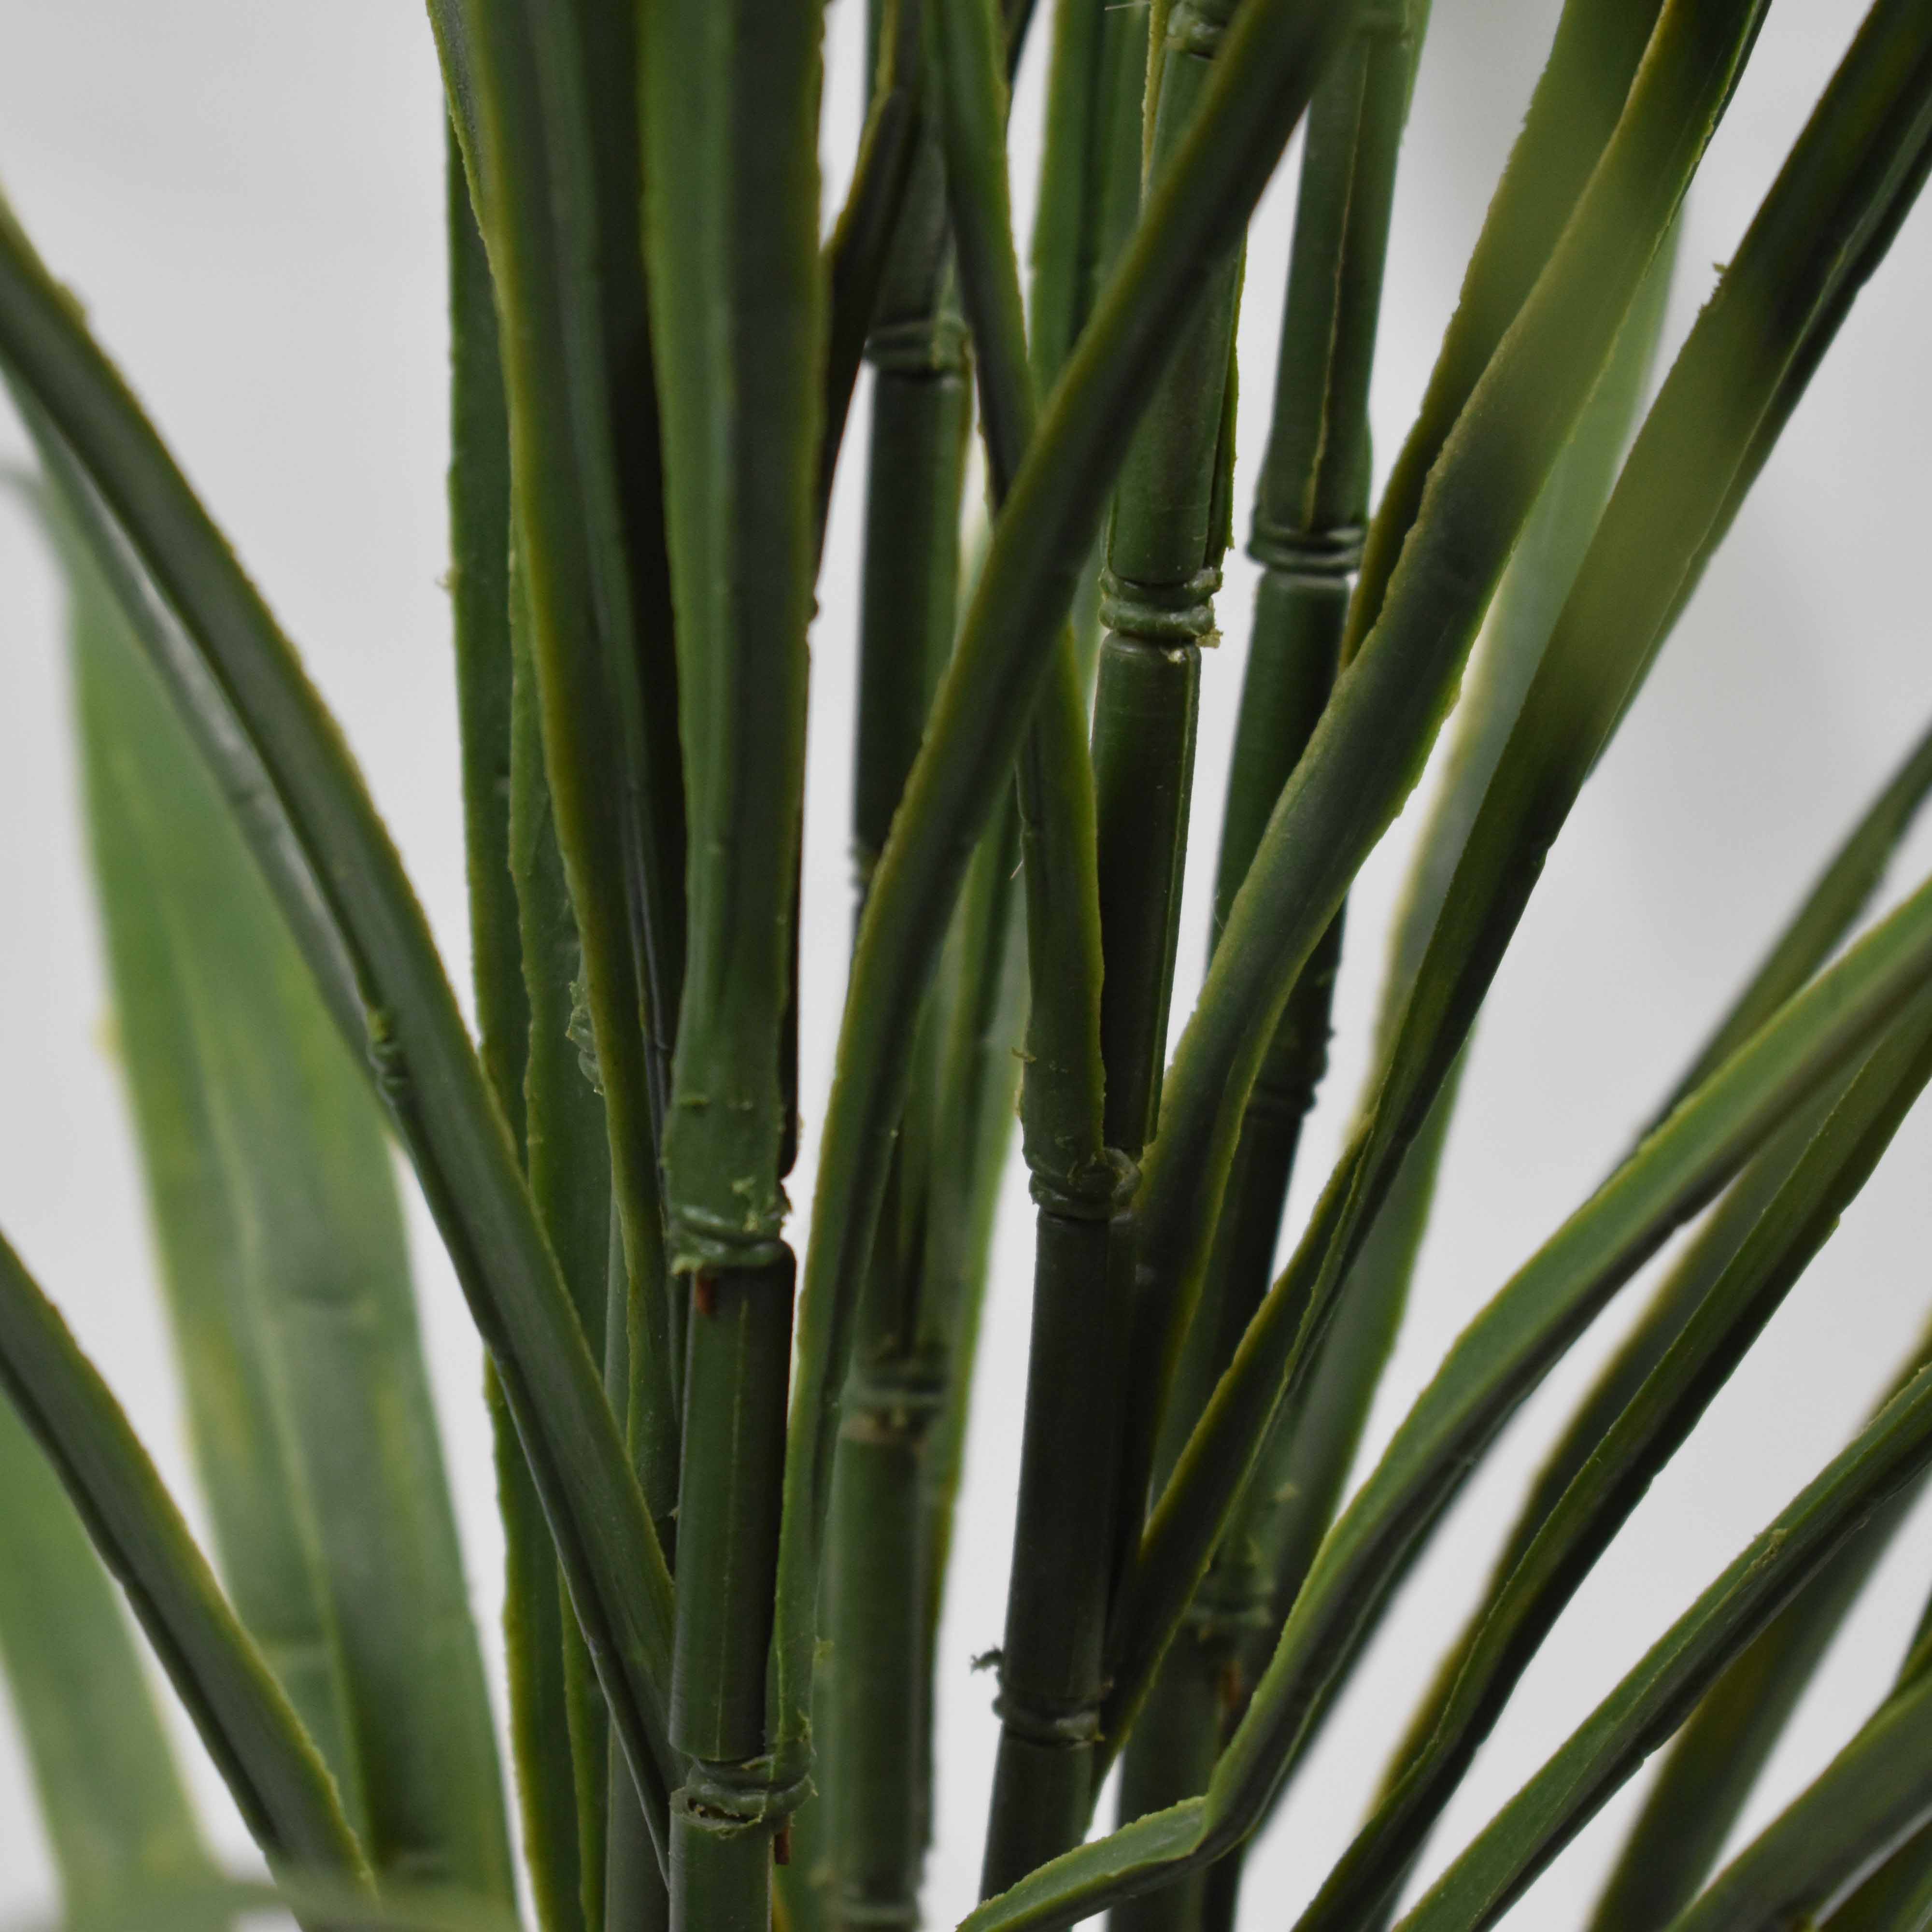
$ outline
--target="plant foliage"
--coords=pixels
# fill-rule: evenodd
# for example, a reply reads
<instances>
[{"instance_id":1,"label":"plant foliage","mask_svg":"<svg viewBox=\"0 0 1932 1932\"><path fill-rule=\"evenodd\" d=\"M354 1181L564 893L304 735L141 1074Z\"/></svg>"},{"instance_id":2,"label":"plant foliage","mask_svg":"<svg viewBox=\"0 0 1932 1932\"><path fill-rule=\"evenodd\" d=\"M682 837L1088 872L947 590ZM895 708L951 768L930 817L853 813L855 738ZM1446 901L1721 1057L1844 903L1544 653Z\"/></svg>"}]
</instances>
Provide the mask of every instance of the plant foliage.
<instances>
[{"instance_id":1,"label":"plant foliage","mask_svg":"<svg viewBox=\"0 0 1932 1932\"><path fill-rule=\"evenodd\" d=\"M25 1264L0 1240L0 1643L74 1926L224 1922L278 1902L308 1926L494 1925L522 1892L545 1932L912 1927L932 1832L935 1640L1017 1060L1021 1149L1037 1210L1033 1325L980 1932L1066 1925L1106 1909L1120 1932L1230 1932L1243 1862L1445 1510L1569 1347L1678 1230L1702 1220L1557 1442L1353 1841L1316 1890L1297 1932L1381 1932L1399 1910L1431 1832L1580 1584L1829 1238L1932 1075L1932 884L1859 931L1864 904L1931 787L1931 736L1858 820L1648 1127L1580 1205L1496 1291L1350 1494L1348 1483L1408 1292L1472 1030L1568 815L1932 161L1932 16L1924 0L1874 0L1646 408L1680 210L1749 60L1768 0L1567 0L1435 368L1379 496L1372 490L1366 408L1424 0L871 0L872 83L849 197L820 234L821 10L814 0L428 0L447 90L453 598L475 1035L346 744L262 597L102 346L0 205L0 367L38 453L40 516L67 586L85 798L134 1124L214 1548L205 1556L100 1376ZM1411 1906L1410 1932L1492 1924L1649 1754L1676 1736L1592 1921L1594 1932L1910 1931L1932 1901L1932 1644L1794 1803L1720 1871L1720 1850L1803 1686L1932 1465L1932 1369L1922 1346L1863 1429L1704 1593ZM1262 190L1304 125L1290 269L1251 553L1260 567L1203 991L1169 1046L1205 644L1215 632L1233 500L1244 238ZM836 1014L800 1012L801 846L808 639L832 476L866 466L854 836L860 862L850 978ZM430 1406L388 1146L412 1167L487 1349L507 1569L505 1645L520 1874ZM1324 1064L1349 890L1447 733L1446 776L1393 936L1372 1070L1342 1151L1304 1224L1283 1228L1304 1119ZM272 1882L221 1880L204 1847L110 1576L272 1867ZM1010 181L1009 87L1031 46L1047 78L1040 212L1024 284ZM784 1186L797 1150L802 1028L838 1042L802 1239ZM983 446L985 541L970 553L968 446ZM1096 1828L1101 1780L1120 1760L1120 1815Z\"/></svg>"}]
</instances>

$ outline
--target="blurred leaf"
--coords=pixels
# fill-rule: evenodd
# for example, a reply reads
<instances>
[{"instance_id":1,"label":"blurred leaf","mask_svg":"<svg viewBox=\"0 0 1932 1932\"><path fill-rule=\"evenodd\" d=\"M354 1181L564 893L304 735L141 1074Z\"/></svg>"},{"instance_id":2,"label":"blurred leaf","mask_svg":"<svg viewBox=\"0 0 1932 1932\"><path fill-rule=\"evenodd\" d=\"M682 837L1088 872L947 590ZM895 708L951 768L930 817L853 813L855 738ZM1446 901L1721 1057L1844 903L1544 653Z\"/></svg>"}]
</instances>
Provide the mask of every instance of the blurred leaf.
<instances>
[{"instance_id":1,"label":"blurred leaf","mask_svg":"<svg viewBox=\"0 0 1932 1932\"><path fill-rule=\"evenodd\" d=\"M54 1473L9 1405L0 1408L0 1656L46 1823L67 1910L79 1915L198 1878L208 1869L208 1855L114 1591Z\"/></svg>"},{"instance_id":2,"label":"blurred leaf","mask_svg":"<svg viewBox=\"0 0 1932 1932\"><path fill-rule=\"evenodd\" d=\"M441 1879L508 1898L512 1888L496 1748L416 1323L399 1204L381 1121L362 1075L336 1036L243 844L69 520L53 515L68 581L89 814L122 1045L186 1387L196 1458L236 1604L331 1765L379 1871Z\"/></svg>"},{"instance_id":3,"label":"blurred leaf","mask_svg":"<svg viewBox=\"0 0 1932 1932\"><path fill-rule=\"evenodd\" d=\"M130 393L8 215L0 220L0 358L64 440L196 647L220 706L244 731L274 789L369 1001L369 1034L380 1084L452 1256L472 1315L496 1365L627 1758L661 1818L673 1767L664 1727L670 1639L670 1578L574 1310L536 1217L503 1119L493 1099L418 904L346 744L280 628Z\"/></svg>"},{"instance_id":4,"label":"blurred leaf","mask_svg":"<svg viewBox=\"0 0 1932 1932\"><path fill-rule=\"evenodd\" d=\"M0 1383L54 1468L102 1559L121 1585L256 1841L271 1858L317 1865L361 1880L367 1869L324 1763L257 1649L236 1619L117 1402L10 1246L0 1238Z\"/></svg>"}]
</instances>

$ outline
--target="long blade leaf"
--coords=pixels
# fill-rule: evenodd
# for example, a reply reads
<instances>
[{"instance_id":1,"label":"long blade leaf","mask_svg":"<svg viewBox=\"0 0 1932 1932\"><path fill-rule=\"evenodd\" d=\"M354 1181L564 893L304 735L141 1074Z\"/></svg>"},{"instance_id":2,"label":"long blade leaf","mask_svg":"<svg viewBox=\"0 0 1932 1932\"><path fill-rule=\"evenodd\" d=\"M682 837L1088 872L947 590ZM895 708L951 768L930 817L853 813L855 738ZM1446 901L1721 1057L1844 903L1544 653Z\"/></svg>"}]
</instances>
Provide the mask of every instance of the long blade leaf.
<instances>
[{"instance_id":1,"label":"long blade leaf","mask_svg":"<svg viewBox=\"0 0 1932 1932\"><path fill-rule=\"evenodd\" d=\"M663 1723L670 1646L670 1577L566 1290L535 1218L502 1118L495 1106L416 897L344 741L268 610L122 382L10 219L0 223L0 356L61 432L185 628L273 782L366 992L379 1078L486 1344L495 1359L633 1772L661 1815L670 1764Z\"/></svg>"},{"instance_id":2,"label":"long blade leaf","mask_svg":"<svg viewBox=\"0 0 1932 1932\"><path fill-rule=\"evenodd\" d=\"M0 1238L0 1382L54 1468L102 1558L122 1586L256 1840L268 1856L362 1877L367 1869L325 1766L261 1655L236 1618L118 1405L10 1245Z\"/></svg>"},{"instance_id":3,"label":"long blade leaf","mask_svg":"<svg viewBox=\"0 0 1932 1932\"><path fill-rule=\"evenodd\" d=\"M1468 1470L1564 1348L1678 1226L1696 1213L1798 1103L1885 1026L1932 974L1932 883L1929 883L1755 1037L1545 1244L1470 1327L1406 1418L1376 1470L1325 1541L1246 1715L1222 1755L1206 1797L1152 1816L1057 1861L973 1916L972 1932L1060 1923L1217 1856L1252 1829L1303 1745L1329 1684L1416 1543L1458 1491ZM1190 1460L1210 1452L1224 1427L1237 1434L1244 1390L1274 1379L1244 1371L1262 1350L1286 1352L1264 1304L1160 1504L1155 1528L1192 1489ZM1292 1305L1292 1290L1278 1285L1270 1300L1277 1312ZM1333 1189L1316 1222L1330 1221L1338 1190Z\"/></svg>"},{"instance_id":4,"label":"long blade leaf","mask_svg":"<svg viewBox=\"0 0 1932 1932\"><path fill-rule=\"evenodd\" d=\"M1871 1513L1922 1473L1932 1458L1932 1370L1923 1370L1714 1581L1467 1849L1401 1923L1399 1932L1477 1932L1494 1923L1688 1712L1700 1694L1800 1588L1838 1559L1844 1544Z\"/></svg>"},{"instance_id":5,"label":"long blade leaf","mask_svg":"<svg viewBox=\"0 0 1932 1932\"><path fill-rule=\"evenodd\" d=\"M211 1868L192 1809L114 1591L52 1470L9 1405L0 1407L0 1658L50 1842L65 1908L74 1914L149 1898L155 1891L201 1879Z\"/></svg>"},{"instance_id":6,"label":"long blade leaf","mask_svg":"<svg viewBox=\"0 0 1932 1932\"><path fill-rule=\"evenodd\" d=\"M56 516L68 578L92 832L118 1025L202 1478L236 1604L329 1761L380 1873L409 1873L508 1898L513 1888L494 1737L422 1355L400 1210L381 1120L359 1070L344 1050L218 795L76 538Z\"/></svg>"}]
</instances>

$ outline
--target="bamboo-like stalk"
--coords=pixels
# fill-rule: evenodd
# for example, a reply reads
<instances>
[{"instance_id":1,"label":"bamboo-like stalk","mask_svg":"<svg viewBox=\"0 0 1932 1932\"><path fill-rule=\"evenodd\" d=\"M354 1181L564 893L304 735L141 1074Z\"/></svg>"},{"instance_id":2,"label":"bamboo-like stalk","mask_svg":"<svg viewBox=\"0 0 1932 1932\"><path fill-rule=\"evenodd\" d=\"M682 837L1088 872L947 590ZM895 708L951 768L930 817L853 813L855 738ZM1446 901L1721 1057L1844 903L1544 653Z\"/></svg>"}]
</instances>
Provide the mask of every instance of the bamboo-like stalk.
<instances>
[{"instance_id":1,"label":"bamboo-like stalk","mask_svg":"<svg viewBox=\"0 0 1932 1932\"><path fill-rule=\"evenodd\" d=\"M1210 1239L1246 1093L1294 976L1340 904L1350 878L1413 782L1508 551L1609 353L1750 44L1759 9L1742 0L1720 18L1673 3L1612 143L1552 262L1486 376L1445 454L1432 518L1419 527L1376 633L1342 682L1281 798L1230 916L1168 1080L1165 1123L1137 1200L1142 1268L1178 1283L1174 1325L1184 1322ZM1395 1114L1378 1106L1370 1154L1358 1135L1343 1165L1373 1160L1372 1185L1338 1175L1347 1203L1336 1223L1311 1232L1299 1260L1263 1304L1300 1360L1288 1383L1251 1379L1273 1353L1251 1324L1238 1396L1225 1378L1202 1427L1218 1443L1194 1468L1232 1507L1269 1418L1309 1366L1348 1266L1393 1172ZM1216 1508L1184 1507L1172 1483L1136 1561L1115 1698L1125 1715L1174 1625L1227 1518ZM1254 1425L1238 1456L1221 1462L1234 1438L1220 1433L1239 1411ZM1429 1056L1430 1098L1460 1040ZM1319 1297L1307 1323L1288 1319L1312 1281ZM1420 1126L1420 1108L1401 1117L1404 1136ZM1201 1550L1198 1562L1172 1560L1181 1545Z\"/></svg>"},{"instance_id":2,"label":"bamboo-like stalk","mask_svg":"<svg viewBox=\"0 0 1932 1932\"><path fill-rule=\"evenodd\" d=\"M1396 16L1370 16L1310 103L1269 442L1262 469L1250 550L1262 567L1215 883L1215 934L1250 864L1273 805L1328 701L1368 502L1368 391L1399 147L1414 58L1414 26ZM1160 1486L1267 1286L1301 1124L1328 1060L1328 1010L1342 940L1339 917L1297 981L1247 1104L1208 1288L1179 1365L1155 1455L1155 1486ZM1228 1673L1247 1615L1238 1610L1190 1621L1190 1640L1170 1653L1173 1683L1153 1693L1164 1707L1147 1742L1129 1752L1120 1793L1124 1819L1157 1810L1205 1786L1228 1700ZM1117 1912L1122 1926L1178 1926L1198 1915L1198 1879Z\"/></svg>"},{"instance_id":3,"label":"bamboo-like stalk","mask_svg":"<svg viewBox=\"0 0 1932 1932\"><path fill-rule=\"evenodd\" d=\"M1109 1276L1110 1230L1124 1168L1106 1150L1100 1039L1100 952L1091 776L1085 754L1084 711L1070 631L1063 630L1019 755L1016 782L1021 820L1031 993L1022 1096L1023 1145L1038 1208L1034 1317L1012 1574L998 1706L1003 1723L982 1870L982 1890L994 1892L1079 1840L1090 1803L1106 1598L1112 1566L1111 1504L1119 1412L1121 1325ZM997 16L986 0L935 0L946 176L965 299L976 346L992 498L998 514L1033 434L1035 407L1012 235L1004 152L1005 92Z\"/></svg>"},{"instance_id":4,"label":"bamboo-like stalk","mask_svg":"<svg viewBox=\"0 0 1932 1932\"><path fill-rule=\"evenodd\" d=\"M680 1469L671 1734L687 1765L672 1818L671 1922L682 1932L769 1932L773 1828L798 1796L776 1792L766 1731L766 1684L783 1472L793 1295L793 1259L781 1236L792 1109L786 1090L804 752L806 643L816 558L815 485L823 400L823 275L817 233L820 9L813 0L710 8L655 0L641 10L645 248L655 324L691 841L687 959L662 1154L673 1265L691 1281Z\"/></svg>"},{"instance_id":5,"label":"bamboo-like stalk","mask_svg":"<svg viewBox=\"0 0 1932 1932\"><path fill-rule=\"evenodd\" d=\"M1346 16L1306 0L1253 0L1232 29L1241 57L1222 64L1195 130L1161 182L1047 408L996 527L861 925L820 1149L800 1338L775 1650L783 1762L799 1764L808 1744L810 1690L837 1389L848 1356L853 1294L878 1222L886 1151L904 1102L910 1043L973 853L998 802L1077 580L1143 397L1174 326L1188 312L1204 269L1232 248Z\"/></svg>"},{"instance_id":6,"label":"bamboo-like stalk","mask_svg":"<svg viewBox=\"0 0 1932 1932\"><path fill-rule=\"evenodd\" d=\"M923 1311L937 1042L929 1015L859 1318L852 1375L844 1391L832 1541L831 1736L818 1751L830 1812L831 1922L850 1927L916 1924L928 1803L927 1556L922 1465L928 1434L943 1399L948 1364ZM944 159L932 116L924 122L865 351L874 370L860 636L860 694L853 836L862 893L886 838L951 642L958 580L961 495L971 405L964 326L951 299ZM922 8L904 1L884 11L884 25L922 41Z\"/></svg>"},{"instance_id":7,"label":"bamboo-like stalk","mask_svg":"<svg viewBox=\"0 0 1932 1932\"><path fill-rule=\"evenodd\" d=\"M1213 602L1231 532L1234 328L1241 284L1238 255L1216 266L1173 347L1124 464L1110 515L1100 585L1101 641L1092 730L1104 971L1102 1017L1108 1144L1136 1162L1155 1135L1181 904L1193 771L1202 643L1216 640ZM1166 16L1157 67L1150 65L1148 155L1150 176L1165 170L1191 126L1234 8L1230 0L1181 0ZM1143 1516L1164 1392L1166 1311L1134 1268L1118 1526L1129 1550Z\"/></svg>"},{"instance_id":8,"label":"bamboo-like stalk","mask_svg":"<svg viewBox=\"0 0 1932 1932\"><path fill-rule=\"evenodd\" d=\"M1250 552L1262 566L1216 883L1214 936L1247 869L1281 787L1312 733L1332 684L1368 501L1367 400L1397 157L1421 24L1398 9L1369 15L1317 92L1310 110L1268 451L1258 484ZM1156 1494L1272 1277L1272 1259L1303 1120L1326 1066L1330 1004L1342 937L1339 916L1305 966L1280 1018L1247 1104L1202 1301L1175 1373L1154 1452L1152 1484ZM1154 1688L1124 1764L1120 1816L1130 1820L1202 1790L1240 1689L1234 1673L1254 1614L1246 1592L1210 1574ZM1198 1923L1206 1875L1193 1874L1175 1887L1127 1903L1114 1914L1116 1927L1155 1932Z\"/></svg>"}]
</instances>

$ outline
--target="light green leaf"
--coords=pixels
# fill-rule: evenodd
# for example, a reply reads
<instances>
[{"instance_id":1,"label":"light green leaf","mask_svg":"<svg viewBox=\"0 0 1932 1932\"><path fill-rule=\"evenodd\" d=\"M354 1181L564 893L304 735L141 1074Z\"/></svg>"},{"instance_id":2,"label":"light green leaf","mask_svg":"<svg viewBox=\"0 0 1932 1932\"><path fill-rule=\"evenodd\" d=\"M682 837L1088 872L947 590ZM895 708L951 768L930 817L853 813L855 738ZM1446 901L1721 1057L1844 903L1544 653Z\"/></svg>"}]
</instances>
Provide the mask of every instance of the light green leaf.
<instances>
[{"instance_id":1,"label":"light green leaf","mask_svg":"<svg viewBox=\"0 0 1932 1932\"><path fill-rule=\"evenodd\" d=\"M270 778L369 1001L370 1038L381 1088L451 1254L472 1312L498 1369L628 1760L660 1821L673 1768L663 1724L670 1669L670 1576L566 1288L537 1222L508 1132L488 1088L416 896L343 739L276 623L134 400L10 218L0 221L0 358L66 442L184 628Z\"/></svg>"},{"instance_id":2,"label":"light green leaf","mask_svg":"<svg viewBox=\"0 0 1932 1932\"><path fill-rule=\"evenodd\" d=\"M118 1404L10 1245L0 1238L0 1384L52 1464L101 1558L118 1581L258 1843L272 1858L316 1864L360 1880L367 1870L325 1765L258 1650L238 1622Z\"/></svg>"},{"instance_id":3,"label":"light green leaf","mask_svg":"<svg viewBox=\"0 0 1932 1932\"><path fill-rule=\"evenodd\" d=\"M0 1406L0 1659L32 1772L68 1911L80 1914L199 1878L209 1868L207 1853L115 1593L68 1500L40 1450L8 1404Z\"/></svg>"},{"instance_id":4,"label":"light green leaf","mask_svg":"<svg viewBox=\"0 0 1932 1932\"><path fill-rule=\"evenodd\" d=\"M200 1472L236 1606L329 1762L379 1871L443 1880L508 1898L512 1888L496 1748L421 1348L400 1215L383 1126L362 1075L338 1038L242 840L70 524L54 517L68 579L88 810L119 1029Z\"/></svg>"}]
</instances>

